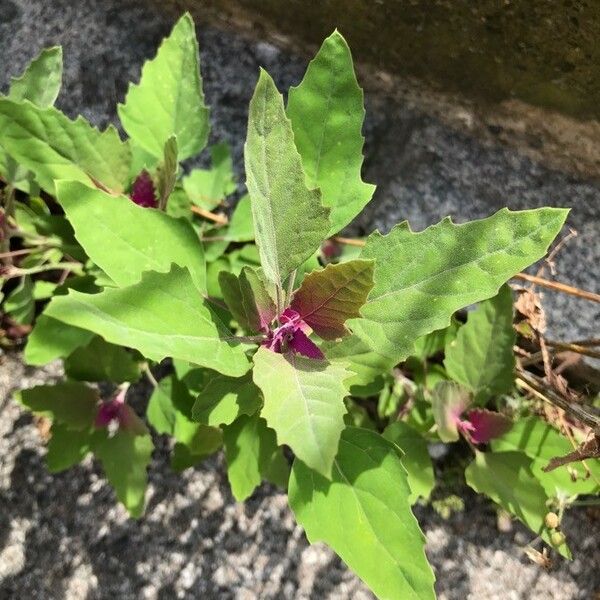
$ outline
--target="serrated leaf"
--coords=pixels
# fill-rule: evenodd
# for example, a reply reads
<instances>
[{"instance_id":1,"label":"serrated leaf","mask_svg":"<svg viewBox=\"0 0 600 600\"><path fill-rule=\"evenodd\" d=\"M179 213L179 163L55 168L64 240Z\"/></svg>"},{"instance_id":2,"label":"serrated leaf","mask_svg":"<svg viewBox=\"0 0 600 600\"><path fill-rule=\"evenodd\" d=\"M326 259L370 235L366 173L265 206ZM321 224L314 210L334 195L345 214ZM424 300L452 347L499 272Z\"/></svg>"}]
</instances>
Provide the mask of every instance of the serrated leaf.
<instances>
[{"instance_id":1,"label":"serrated leaf","mask_svg":"<svg viewBox=\"0 0 600 600\"><path fill-rule=\"evenodd\" d=\"M359 317L359 312L373 286L373 278L374 262L367 260L358 259L336 264L329 264L323 269L309 273L303 280L300 288L295 292L291 306L314 331L318 335L324 339L330 340L342 337L348 333L344 324L348 318Z\"/></svg>"},{"instance_id":2,"label":"serrated leaf","mask_svg":"<svg viewBox=\"0 0 600 600\"><path fill-rule=\"evenodd\" d=\"M124 129L137 144L156 157L162 157L165 142L173 135L177 137L180 161L195 155L203 149L207 142L209 130L209 110L205 105L195 29L191 16L187 12L175 25L170 35L164 39L154 59L147 61L143 66L140 82L129 86L125 103L118 106L118 114Z\"/></svg>"},{"instance_id":3,"label":"serrated leaf","mask_svg":"<svg viewBox=\"0 0 600 600\"><path fill-rule=\"evenodd\" d=\"M403 452L401 460L408 474L408 481L411 491L409 502L413 504L421 497L428 500L435 485L435 480L432 462L428 452L426 440L420 433L402 421L396 421L388 426L383 433L383 437L397 445Z\"/></svg>"},{"instance_id":4,"label":"serrated leaf","mask_svg":"<svg viewBox=\"0 0 600 600\"><path fill-rule=\"evenodd\" d=\"M232 273L225 271L219 272L219 283L223 298L234 318L242 327L249 331L256 332L265 330L277 315L277 310L274 302L268 290L269 284L261 277L261 273L249 267L243 267L238 277Z\"/></svg>"},{"instance_id":5,"label":"serrated leaf","mask_svg":"<svg viewBox=\"0 0 600 600\"><path fill-rule=\"evenodd\" d=\"M295 355L282 355L261 347L254 356L253 380L263 393L264 405L261 414L276 433L279 445L288 444L297 457L313 469L327 477L331 475L333 461L337 451L339 438L344 426L344 415L346 411L344 399L348 392L344 382L351 374L342 364L336 364Z\"/></svg>"},{"instance_id":6,"label":"serrated leaf","mask_svg":"<svg viewBox=\"0 0 600 600\"><path fill-rule=\"evenodd\" d=\"M83 460L90 451L90 446L92 430L71 430L64 423L54 422L51 428L51 437L48 443L46 459L48 470L52 473L57 473L77 464Z\"/></svg>"},{"instance_id":7,"label":"serrated leaf","mask_svg":"<svg viewBox=\"0 0 600 600\"><path fill-rule=\"evenodd\" d=\"M293 465L288 492L290 505L299 524L304 528L311 544L321 540L329 545L370 588L380 598L403 600L417 600L434 599L434 575L424 553L425 539L410 508L409 497L411 493L399 452L395 445L374 432L362 429L348 428L342 433L339 450L335 460L331 482L296 459Z\"/></svg>"},{"instance_id":8,"label":"serrated leaf","mask_svg":"<svg viewBox=\"0 0 600 600\"><path fill-rule=\"evenodd\" d=\"M144 497L147 484L147 468L150 462L153 445L150 434L135 435L120 428L114 436L108 437L104 430L96 432L92 445L94 453L101 463L109 482L115 490L117 497L125 506L132 517L137 518L142 515L144 508Z\"/></svg>"},{"instance_id":9,"label":"serrated leaf","mask_svg":"<svg viewBox=\"0 0 600 600\"><path fill-rule=\"evenodd\" d=\"M92 189L78 182L59 181L56 186L59 201L75 231L75 236L93 262L99 266L120 288L139 282L144 271L168 272L173 263L189 269L198 290L203 291L206 285L205 265L202 246L196 233L188 221L171 217L159 211L138 206L124 196L116 197L97 189Z\"/></svg>"},{"instance_id":10,"label":"serrated leaf","mask_svg":"<svg viewBox=\"0 0 600 600\"><path fill-rule=\"evenodd\" d=\"M318 53L310 63L302 82L296 87L290 87L287 112L292 124L296 146L301 156L308 187L321 189L324 205L331 208L329 236L333 235L351 222L371 199L376 187L361 180L364 138L361 132L365 113L363 95L355 75L350 50L342 35L336 30L323 43Z\"/></svg>"},{"instance_id":11,"label":"serrated leaf","mask_svg":"<svg viewBox=\"0 0 600 600\"><path fill-rule=\"evenodd\" d=\"M545 490L548 495L554 497L563 495L588 494L598 493L600 489L600 462L592 460L586 461L585 467L582 463L573 463L568 467L562 467L548 473L542 470L553 457L561 456L573 451L573 447L567 439L552 427L537 417L533 416L517 420L509 431L499 438L492 440L491 444L494 452L521 451L533 460L531 466L533 473ZM591 471L589 477L587 470Z\"/></svg>"},{"instance_id":12,"label":"serrated leaf","mask_svg":"<svg viewBox=\"0 0 600 600\"><path fill-rule=\"evenodd\" d=\"M531 467L532 460L520 452L485 453L477 452L476 457L469 465L465 471L466 483L477 492L487 496L517 518L534 532L551 545L549 530L545 527L544 518L548 510L546 503L548 498L543 488L534 476ZM570 552L564 544L555 549L565 556L570 558Z\"/></svg>"},{"instance_id":13,"label":"serrated leaf","mask_svg":"<svg viewBox=\"0 0 600 600\"><path fill-rule=\"evenodd\" d=\"M115 383L134 382L140 378L141 371L139 365L132 355L122 347L108 343L96 335L87 346L77 348L64 362L65 373L69 377L76 380L93 382L110 381Z\"/></svg>"},{"instance_id":14,"label":"serrated leaf","mask_svg":"<svg viewBox=\"0 0 600 600\"><path fill-rule=\"evenodd\" d=\"M411 352L416 339L428 333L448 326L453 313L459 309L495 295L502 284L514 275L543 256L565 221L568 211L564 209L544 208L527 211L510 211L504 208L489 218L458 225L447 219L418 233L412 232L407 223L398 224L386 237L376 232L369 237L360 257L375 260L374 287L361 311L363 319L353 319L348 325L374 349L399 361L407 357Z\"/></svg>"},{"instance_id":15,"label":"serrated leaf","mask_svg":"<svg viewBox=\"0 0 600 600\"><path fill-rule=\"evenodd\" d=\"M212 210L223 202L225 198L236 191L236 185L233 172L233 164L229 148L226 144L218 144L210 147L212 164L211 169L193 169L182 181L183 188L192 202L198 206L207 210Z\"/></svg>"},{"instance_id":16,"label":"serrated leaf","mask_svg":"<svg viewBox=\"0 0 600 600\"><path fill-rule=\"evenodd\" d=\"M107 289L100 293L91 295L72 291L67 295L54 298L45 310L47 315L71 325L92 331L112 343L136 348L145 356L158 362L167 356L184 360L236 377L244 374L250 366L244 352L244 346L232 339L229 331L219 320L205 300L199 294L188 271L174 266L168 274L146 272L139 283L126 288Z\"/></svg>"},{"instance_id":17,"label":"serrated leaf","mask_svg":"<svg viewBox=\"0 0 600 600\"><path fill-rule=\"evenodd\" d=\"M63 382L53 385L44 385L22 390L18 393L18 399L24 406L36 414L47 417L65 425L71 430L88 430L94 422L98 408L99 396L97 390L78 382Z\"/></svg>"},{"instance_id":18,"label":"serrated leaf","mask_svg":"<svg viewBox=\"0 0 600 600\"><path fill-rule=\"evenodd\" d=\"M280 287L290 273L300 266L317 250L329 231L329 209L322 207L320 190L307 188L300 156L294 144L294 136L290 122L285 114L282 98L270 76L261 68L260 76L250 104L249 112L248 131L245 147L245 163L248 189L250 196L257 244L260 254L262 267L268 279Z\"/></svg>"},{"instance_id":19,"label":"serrated leaf","mask_svg":"<svg viewBox=\"0 0 600 600\"><path fill-rule=\"evenodd\" d=\"M130 156L129 144L121 142L116 129L112 126L103 131L96 129L80 116L74 122L55 108L42 109L26 101L19 103L0 97L0 143L11 157L34 173L39 185L49 194L54 195L54 181L60 179L76 180L92 186L95 180L112 191L122 192L128 180Z\"/></svg>"},{"instance_id":20,"label":"serrated leaf","mask_svg":"<svg viewBox=\"0 0 600 600\"><path fill-rule=\"evenodd\" d=\"M27 67L20 77L11 78L11 84L9 89L8 98L16 102L27 100L40 107L45 108L53 105L60 89L62 77L62 48L58 46L52 48L44 49ZM0 147L0 174L9 185L26 193L38 193L39 189L34 182L33 175L23 166L19 164Z\"/></svg>"},{"instance_id":21,"label":"serrated leaf","mask_svg":"<svg viewBox=\"0 0 600 600\"><path fill-rule=\"evenodd\" d=\"M211 426L228 425L242 415L253 415L260 407L262 402L260 391L253 381L250 373L240 378L227 377L219 374L213 373L206 383L200 390L192 408L192 420L204 423Z\"/></svg>"},{"instance_id":22,"label":"serrated leaf","mask_svg":"<svg viewBox=\"0 0 600 600\"><path fill-rule=\"evenodd\" d=\"M449 376L473 392L477 402L484 402L492 396L510 392L514 385L514 373L515 361L513 349L515 341L515 334L512 324L513 316L511 287L504 285L496 296L482 303L473 311L468 314L467 321L458 331L456 338L446 345L444 365Z\"/></svg>"},{"instance_id":23,"label":"serrated leaf","mask_svg":"<svg viewBox=\"0 0 600 600\"><path fill-rule=\"evenodd\" d=\"M24 353L25 362L30 365L39 366L44 365L56 359L68 356L77 348L86 345L94 336L93 332L68 325L41 313L37 319L33 329L28 337Z\"/></svg>"},{"instance_id":24,"label":"serrated leaf","mask_svg":"<svg viewBox=\"0 0 600 600\"><path fill-rule=\"evenodd\" d=\"M43 49L37 57L31 61L25 70L19 77L11 78L9 98L15 101L27 100L44 109L53 105L59 93L62 81L62 49L59 45L51 48Z\"/></svg>"},{"instance_id":25,"label":"serrated leaf","mask_svg":"<svg viewBox=\"0 0 600 600\"><path fill-rule=\"evenodd\" d=\"M250 496L266 477L278 451L276 436L274 431L267 427L266 421L257 415L250 416L242 415L223 429L223 438L228 469L227 474L233 495L238 502L242 502Z\"/></svg>"}]
</instances>

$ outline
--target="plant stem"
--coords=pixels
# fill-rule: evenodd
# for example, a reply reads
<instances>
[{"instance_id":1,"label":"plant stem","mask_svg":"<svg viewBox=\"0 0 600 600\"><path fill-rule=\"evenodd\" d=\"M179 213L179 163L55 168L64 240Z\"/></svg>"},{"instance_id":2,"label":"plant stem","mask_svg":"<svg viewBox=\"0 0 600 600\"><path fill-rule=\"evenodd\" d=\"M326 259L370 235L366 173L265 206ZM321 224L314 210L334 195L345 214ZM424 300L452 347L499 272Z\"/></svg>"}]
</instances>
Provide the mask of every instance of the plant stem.
<instances>
[{"instance_id":1,"label":"plant stem","mask_svg":"<svg viewBox=\"0 0 600 600\"><path fill-rule=\"evenodd\" d=\"M600 294L598 294L584 290L559 282L547 280L542 278L524 273L518 273L512 278L523 280L550 289L600 303Z\"/></svg>"},{"instance_id":2,"label":"plant stem","mask_svg":"<svg viewBox=\"0 0 600 600\"><path fill-rule=\"evenodd\" d=\"M81 273L82 266L81 263L75 262L60 262L62 263L47 264L27 269L11 268L5 276L4 274L5 279L9 279L26 275L30 275L42 272L45 272L53 270L67 270Z\"/></svg>"},{"instance_id":3,"label":"plant stem","mask_svg":"<svg viewBox=\"0 0 600 600\"><path fill-rule=\"evenodd\" d=\"M288 281L286 300L286 307L290 305L291 300L294 289L294 286L297 273L297 272L296 268L290 275Z\"/></svg>"},{"instance_id":4,"label":"plant stem","mask_svg":"<svg viewBox=\"0 0 600 600\"><path fill-rule=\"evenodd\" d=\"M229 221L226 215L221 214L213 213L205 209L193 205L189 208L192 212L206 219L214 222L220 225L227 225Z\"/></svg>"},{"instance_id":5,"label":"plant stem","mask_svg":"<svg viewBox=\"0 0 600 600\"><path fill-rule=\"evenodd\" d=\"M539 378L526 371L521 371L517 373L517 383L533 392L542 399L557 406L595 431L600 430L600 417L593 411L593 407L584 407L578 404L572 403L562 397L553 390L545 388Z\"/></svg>"}]
</instances>

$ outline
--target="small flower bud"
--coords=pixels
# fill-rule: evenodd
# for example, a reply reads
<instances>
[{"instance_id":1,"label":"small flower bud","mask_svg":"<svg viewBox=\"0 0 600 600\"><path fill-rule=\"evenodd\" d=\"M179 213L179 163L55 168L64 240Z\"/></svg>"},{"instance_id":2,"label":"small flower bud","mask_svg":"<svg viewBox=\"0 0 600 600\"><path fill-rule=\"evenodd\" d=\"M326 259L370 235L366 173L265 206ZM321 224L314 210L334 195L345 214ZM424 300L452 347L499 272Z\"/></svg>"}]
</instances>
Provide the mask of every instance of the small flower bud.
<instances>
[{"instance_id":1,"label":"small flower bud","mask_svg":"<svg viewBox=\"0 0 600 600\"><path fill-rule=\"evenodd\" d=\"M551 529L555 529L558 527L559 523L559 519L555 512L550 512L546 514L545 519L545 524L547 528Z\"/></svg>"},{"instance_id":2,"label":"small flower bud","mask_svg":"<svg viewBox=\"0 0 600 600\"><path fill-rule=\"evenodd\" d=\"M551 541L554 546L559 546L563 544L566 540L565 535L561 532L556 531L552 533L551 537Z\"/></svg>"}]
</instances>

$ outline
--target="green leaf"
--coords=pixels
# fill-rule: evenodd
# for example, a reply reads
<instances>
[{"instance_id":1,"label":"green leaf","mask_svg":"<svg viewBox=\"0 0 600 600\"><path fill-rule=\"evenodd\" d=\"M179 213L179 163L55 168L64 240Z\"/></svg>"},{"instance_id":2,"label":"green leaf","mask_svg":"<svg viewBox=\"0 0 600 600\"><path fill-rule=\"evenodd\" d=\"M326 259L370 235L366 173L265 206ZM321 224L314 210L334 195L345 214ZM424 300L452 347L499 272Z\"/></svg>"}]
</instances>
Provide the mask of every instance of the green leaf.
<instances>
[{"instance_id":1,"label":"green leaf","mask_svg":"<svg viewBox=\"0 0 600 600\"><path fill-rule=\"evenodd\" d=\"M396 421L388 426L383 433L383 437L397 445L403 452L401 460L408 474L408 481L411 491L409 500L412 505L420 497L428 500L435 485L435 480L433 466L427 448L427 442L420 433L402 421Z\"/></svg>"},{"instance_id":2,"label":"green leaf","mask_svg":"<svg viewBox=\"0 0 600 600\"><path fill-rule=\"evenodd\" d=\"M188 268L198 290L205 290L205 266L202 246L196 233L188 221L171 217L159 211L138 206L126 197L115 197L97 189L92 189L78 182L59 181L56 186L59 201L75 231L75 236L93 262L99 266L120 288L138 282L145 271L168 272L173 263Z\"/></svg>"},{"instance_id":3,"label":"green leaf","mask_svg":"<svg viewBox=\"0 0 600 600\"><path fill-rule=\"evenodd\" d=\"M150 434L135 435L120 428L115 435L109 438L104 430L97 432L93 442L93 451L101 463L107 478L114 489L118 498L125 506L132 517L137 518L142 515L144 508L144 497L147 484L147 468L150 462L153 446Z\"/></svg>"},{"instance_id":4,"label":"green leaf","mask_svg":"<svg viewBox=\"0 0 600 600\"><path fill-rule=\"evenodd\" d=\"M112 126L101 132L81 117L73 121L54 108L41 109L28 102L19 103L0 97L0 143L11 157L34 173L39 184L49 194L54 195L54 181L60 179L76 180L92 186L95 180L114 192L122 192L128 180L130 156L129 145L120 141L116 128Z\"/></svg>"},{"instance_id":5,"label":"green leaf","mask_svg":"<svg viewBox=\"0 0 600 600\"><path fill-rule=\"evenodd\" d=\"M231 217L225 236L229 241L238 242L244 242L253 241L255 238L250 196L246 194L238 202Z\"/></svg>"},{"instance_id":6,"label":"green leaf","mask_svg":"<svg viewBox=\"0 0 600 600\"><path fill-rule=\"evenodd\" d=\"M395 365L395 361L370 348L366 343L357 336L351 335L338 342L331 342L322 344L321 348L330 362L343 362L354 375L346 381L352 395L360 397L369 397L378 393L383 384L383 375L390 372Z\"/></svg>"},{"instance_id":7,"label":"green leaf","mask_svg":"<svg viewBox=\"0 0 600 600\"><path fill-rule=\"evenodd\" d=\"M520 452L483 453L477 452L476 457L465 470L466 483L477 492L486 495L511 514L516 517L536 534L541 535L544 540L551 545L549 530L545 527L544 518L548 510L546 503L548 499L544 489L536 479L531 468L532 460ZM565 556L571 555L568 549L565 544L555 549Z\"/></svg>"},{"instance_id":8,"label":"green leaf","mask_svg":"<svg viewBox=\"0 0 600 600\"><path fill-rule=\"evenodd\" d=\"M17 101L27 100L44 109L53 105L59 93L62 81L62 49L60 45L42 50L38 56L29 64L21 76L11 79L10 89L8 97L12 100Z\"/></svg>"},{"instance_id":9,"label":"green leaf","mask_svg":"<svg viewBox=\"0 0 600 600\"><path fill-rule=\"evenodd\" d=\"M254 381L263 392L264 406L261 413L271 428L275 430L279 445L288 444L297 457L313 469L327 477L331 475L333 461L337 451L340 434L344 427L344 398L348 392L343 382L351 375L342 364L329 363L292 354L282 355L261 347L254 356Z\"/></svg>"},{"instance_id":10,"label":"green leaf","mask_svg":"<svg viewBox=\"0 0 600 600\"><path fill-rule=\"evenodd\" d=\"M228 468L228 477L233 495L238 502L242 502L249 497L265 478L279 452L275 432L267 426L266 421L257 415L250 416L242 415L223 429L223 437Z\"/></svg>"},{"instance_id":11,"label":"green leaf","mask_svg":"<svg viewBox=\"0 0 600 600\"><path fill-rule=\"evenodd\" d=\"M499 438L492 440L491 444L494 452L520 451L527 455L532 460L531 467L534 475L539 481L548 495L554 497L559 496L581 494L591 494L600 492L600 461L586 460L586 465L592 476L588 476L585 466L581 463L573 463L566 467L561 467L548 473L542 470L553 457L561 456L573 451L573 447L567 439L552 427L537 417L532 416L517 420L509 431Z\"/></svg>"},{"instance_id":12,"label":"green leaf","mask_svg":"<svg viewBox=\"0 0 600 600\"><path fill-rule=\"evenodd\" d=\"M232 339L229 331L219 320L205 300L199 294L187 270L174 267L168 274L149 272L144 274L138 284L122 289L107 289L100 293L92 295L71 291L68 295L54 298L45 310L47 315L71 325L92 331L112 343L136 348L145 356L157 362L168 356L185 360L236 377L243 375L250 366L244 352L244 346Z\"/></svg>"},{"instance_id":13,"label":"green leaf","mask_svg":"<svg viewBox=\"0 0 600 600\"><path fill-rule=\"evenodd\" d=\"M58 46L52 48L44 49L27 67L20 77L11 79L8 98L17 102L28 100L42 109L53 105L60 90L62 77L62 48ZM9 185L26 193L39 193L39 190L33 180L33 176L26 168L19 164L0 147L0 173Z\"/></svg>"},{"instance_id":14,"label":"green leaf","mask_svg":"<svg viewBox=\"0 0 600 600\"><path fill-rule=\"evenodd\" d=\"M137 144L156 157L162 157L165 142L172 136L176 135L179 148L179 159L183 160L199 153L206 146L209 130L209 109L205 106L194 22L187 12L175 25L169 37L164 39L155 58L144 63L139 84L130 84L125 103L118 106L118 114L124 129Z\"/></svg>"},{"instance_id":15,"label":"green leaf","mask_svg":"<svg viewBox=\"0 0 600 600\"><path fill-rule=\"evenodd\" d=\"M175 136L171 136L164 144L163 159L157 170L158 182L157 188L158 194L158 204L159 210L164 210L167 205L167 202L175 186L178 172L178 151L177 140Z\"/></svg>"},{"instance_id":16,"label":"green leaf","mask_svg":"<svg viewBox=\"0 0 600 600\"><path fill-rule=\"evenodd\" d=\"M219 449L222 445L222 433L220 429L193 422L183 414L179 412L176 415L175 425L173 434L177 442L172 457L171 465L174 470L180 471L193 466Z\"/></svg>"},{"instance_id":17,"label":"green leaf","mask_svg":"<svg viewBox=\"0 0 600 600\"><path fill-rule=\"evenodd\" d=\"M162 379L154 389L148 402L146 413L146 417L151 426L160 434L167 434L171 435L174 433L177 410L175 398L183 398L184 403L189 395L185 386L175 375L171 375Z\"/></svg>"},{"instance_id":18,"label":"green leaf","mask_svg":"<svg viewBox=\"0 0 600 600\"><path fill-rule=\"evenodd\" d=\"M224 300L232 314L233 318L245 329L252 332L259 332L268 327L277 314L275 304L268 290L269 285L264 279L261 272L245 266L239 276L223 270L219 274L219 283Z\"/></svg>"},{"instance_id":19,"label":"green leaf","mask_svg":"<svg viewBox=\"0 0 600 600\"><path fill-rule=\"evenodd\" d=\"M361 311L363 318L352 320L348 325L374 349L399 361L407 357L412 351L415 340L428 333L448 326L454 311L495 295L502 284L514 275L543 256L549 245L561 229L568 212L564 209L543 208L535 210L512 212L505 208L488 218L456 226L449 218L418 233L412 232L407 223L398 224L386 237L376 232L369 237L360 257L376 260L374 277L375 285Z\"/></svg>"},{"instance_id":20,"label":"green leaf","mask_svg":"<svg viewBox=\"0 0 600 600\"><path fill-rule=\"evenodd\" d=\"M262 402L260 391L253 381L250 373L240 378L227 377L219 374L214 374L201 389L194 403L192 410L192 419L215 427L223 424L228 425L242 415L252 415L259 410Z\"/></svg>"},{"instance_id":21,"label":"green leaf","mask_svg":"<svg viewBox=\"0 0 600 600\"><path fill-rule=\"evenodd\" d=\"M304 528L311 544L321 540L329 545L370 588L380 598L404 600L423 600L435 598L433 587L434 575L424 553L425 539L411 510L409 500L411 493L399 452L395 445L374 432L362 429L348 428L342 434L331 482L296 460L293 465L288 492L290 505L299 524Z\"/></svg>"},{"instance_id":22,"label":"green leaf","mask_svg":"<svg viewBox=\"0 0 600 600\"><path fill-rule=\"evenodd\" d=\"M64 382L53 385L44 385L22 390L18 393L18 399L23 405L34 413L51 419L63 424L70 430L88 430L94 422L97 412L99 398L98 391L80 382Z\"/></svg>"},{"instance_id":23,"label":"green leaf","mask_svg":"<svg viewBox=\"0 0 600 600\"><path fill-rule=\"evenodd\" d=\"M304 279L301 286L295 293L290 307L297 311L302 319L322 338L330 340L342 337L348 333L344 324L347 319L359 316L359 312L373 286L373 275L374 265L373 261L357 259L337 264L329 264L325 268L308 274Z\"/></svg>"},{"instance_id":24,"label":"green leaf","mask_svg":"<svg viewBox=\"0 0 600 600\"><path fill-rule=\"evenodd\" d=\"M54 422L51 428L51 437L48 444L46 459L49 471L52 473L57 473L77 464L83 460L90 451L90 445L92 430L71 430L64 423Z\"/></svg>"},{"instance_id":25,"label":"green leaf","mask_svg":"<svg viewBox=\"0 0 600 600\"><path fill-rule=\"evenodd\" d=\"M256 238L261 258L261 264L267 278L280 287L290 273L301 265L317 250L329 231L329 210L321 206L321 195L318 189L307 189L300 156L294 144L294 136L290 122L285 115L282 98L270 76L261 68L260 76L250 104L247 140L245 146L245 161L248 189L251 199Z\"/></svg>"},{"instance_id":26,"label":"green leaf","mask_svg":"<svg viewBox=\"0 0 600 600\"><path fill-rule=\"evenodd\" d=\"M449 376L473 392L476 401L484 402L492 396L510 392L514 385L514 373L515 361L513 349L515 341L515 333L512 325L513 317L513 303L511 288L505 284L496 296L482 303L473 311L469 313L466 324L459 329L456 338L446 346L444 365Z\"/></svg>"},{"instance_id":27,"label":"green leaf","mask_svg":"<svg viewBox=\"0 0 600 600\"><path fill-rule=\"evenodd\" d=\"M35 312L35 303L33 295L34 284L30 276L24 276L18 284L5 299L3 309L7 313L18 323L26 326L32 322Z\"/></svg>"},{"instance_id":28,"label":"green leaf","mask_svg":"<svg viewBox=\"0 0 600 600\"><path fill-rule=\"evenodd\" d=\"M96 335L85 347L77 348L65 361L64 365L66 375L73 379L92 382L109 381L116 383L135 382L140 378L140 366L133 357L125 348L108 343Z\"/></svg>"},{"instance_id":29,"label":"green leaf","mask_svg":"<svg viewBox=\"0 0 600 600\"><path fill-rule=\"evenodd\" d=\"M33 298L37 301L50 299L53 295L57 287L57 283L40 280L36 280L34 283Z\"/></svg>"},{"instance_id":30,"label":"green leaf","mask_svg":"<svg viewBox=\"0 0 600 600\"><path fill-rule=\"evenodd\" d=\"M324 205L331 208L329 236L333 235L351 222L371 199L376 187L361 180L362 153L364 140L361 132L365 113L363 95L355 75L350 50L342 35L337 30L325 40L316 56L310 63L300 86L290 88L287 111L292 124L296 146L301 156L308 187L321 189Z\"/></svg>"},{"instance_id":31,"label":"green leaf","mask_svg":"<svg viewBox=\"0 0 600 600\"><path fill-rule=\"evenodd\" d=\"M223 202L226 197L234 193L237 187L234 179L232 158L228 146L224 144L218 144L210 147L212 163L211 169L193 169L182 181L183 188L192 202L198 206L207 210L212 210Z\"/></svg>"},{"instance_id":32,"label":"green leaf","mask_svg":"<svg viewBox=\"0 0 600 600\"><path fill-rule=\"evenodd\" d=\"M459 328L459 322L452 317L450 326L430 333L417 339L414 345L412 355L423 361L431 357L444 350L447 345L455 339Z\"/></svg>"},{"instance_id":33,"label":"green leaf","mask_svg":"<svg viewBox=\"0 0 600 600\"><path fill-rule=\"evenodd\" d=\"M24 356L25 362L30 365L39 366L44 365L58 358L63 358L71 354L76 348L86 345L94 336L93 332L67 325L42 313L37 319L33 329L29 335L25 349Z\"/></svg>"}]
</instances>

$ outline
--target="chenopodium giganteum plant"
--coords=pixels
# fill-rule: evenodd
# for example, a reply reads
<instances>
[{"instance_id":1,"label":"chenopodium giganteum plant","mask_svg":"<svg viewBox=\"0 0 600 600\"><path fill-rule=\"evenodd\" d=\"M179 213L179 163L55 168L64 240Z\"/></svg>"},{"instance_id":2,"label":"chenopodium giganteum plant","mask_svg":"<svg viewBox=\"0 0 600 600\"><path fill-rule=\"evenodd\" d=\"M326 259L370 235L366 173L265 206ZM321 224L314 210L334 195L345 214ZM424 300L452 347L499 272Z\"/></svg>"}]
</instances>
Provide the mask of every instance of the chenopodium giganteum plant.
<instances>
[{"instance_id":1,"label":"chenopodium giganteum plant","mask_svg":"<svg viewBox=\"0 0 600 600\"><path fill-rule=\"evenodd\" d=\"M325 40L299 85L290 89L286 106L270 75L262 69L250 105L244 154L248 195L241 198L229 222L219 228L191 212L207 214L236 190L228 149L220 144L211 149L212 167L181 174L180 162L200 154L209 138L209 108L205 105L194 24L186 14L143 68L140 82L131 86L117 113L128 138L123 142L112 126L101 132L80 117L73 121L52 106L60 83L60 51L50 50L36 58L20 80L21 93L0 98L0 139L5 195L19 189L31 195L13 211L15 231L61 218L66 239L81 252L80 270L60 282L35 324L24 353L28 363L39 365L63 357L67 381L21 391L24 406L53 420L47 460L53 472L72 466L91 452L99 459L118 497L134 517L142 514L153 441L148 427L173 437L172 465L180 471L224 446L230 485L236 500L245 500L264 479L287 488L290 506L311 542L324 541L382 598L432 598L434 575L424 553L424 539L410 506L430 496L435 481L427 442L467 440L475 455L465 471L466 482L522 521L566 557L570 553L560 531L543 520L553 502L597 491L597 479L574 478L563 470L545 474L540 467L566 443L557 431L533 415L513 422L495 409L514 388L512 297L504 282L543 256L563 225L568 211L554 208L519 211L501 210L489 218L458 225L448 219L416 233L403 221L385 235L374 232L359 253L322 251L322 244L351 222L372 197L376 187L361 180L364 108L348 45L337 31ZM406 361L422 361L445 348L445 361L435 373L423 374L418 398L403 409L393 368ZM143 420L127 402L127 387L146 373L155 386ZM36 186L57 200L65 215L49 214L37 200ZM174 369L157 383L147 367L171 357ZM379 397L379 425L370 422L360 402ZM463 325L453 317L458 310L481 302ZM113 381L108 397L90 382ZM551 450L538 442L551 439Z\"/></svg>"}]
</instances>

